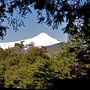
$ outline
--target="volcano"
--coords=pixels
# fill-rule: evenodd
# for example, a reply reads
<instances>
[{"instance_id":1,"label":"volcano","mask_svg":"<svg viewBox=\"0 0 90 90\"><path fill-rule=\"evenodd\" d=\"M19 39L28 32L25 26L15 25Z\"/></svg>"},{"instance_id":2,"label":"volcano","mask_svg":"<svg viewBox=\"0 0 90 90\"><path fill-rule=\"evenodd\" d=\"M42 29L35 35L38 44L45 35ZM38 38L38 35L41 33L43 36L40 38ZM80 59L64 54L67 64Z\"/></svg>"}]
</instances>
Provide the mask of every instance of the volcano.
<instances>
[{"instance_id":1,"label":"volcano","mask_svg":"<svg viewBox=\"0 0 90 90\"><path fill-rule=\"evenodd\" d=\"M24 45L29 45L27 44L33 43L35 45L33 46L39 47L44 46L48 46L60 43L60 41L53 38L47 34L43 32L44 33L40 33L40 34L35 36L35 37L23 40L12 42L0 43L0 47L3 49L5 49L9 48L14 47L15 43L19 43L23 42Z\"/></svg>"}]
</instances>

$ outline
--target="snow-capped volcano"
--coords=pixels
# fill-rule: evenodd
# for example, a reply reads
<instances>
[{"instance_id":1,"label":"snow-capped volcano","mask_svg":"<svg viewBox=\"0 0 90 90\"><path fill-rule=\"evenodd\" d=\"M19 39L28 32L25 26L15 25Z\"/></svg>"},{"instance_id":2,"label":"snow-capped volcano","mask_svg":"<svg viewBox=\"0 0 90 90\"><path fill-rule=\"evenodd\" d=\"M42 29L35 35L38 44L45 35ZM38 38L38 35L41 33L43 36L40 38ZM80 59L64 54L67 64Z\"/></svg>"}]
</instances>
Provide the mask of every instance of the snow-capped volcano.
<instances>
[{"instance_id":1,"label":"snow-capped volcano","mask_svg":"<svg viewBox=\"0 0 90 90\"><path fill-rule=\"evenodd\" d=\"M33 42L36 47L44 46L48 46L59 43L61 42L53 38L45 33L40 33L40 34L34 37L29 39L23 40L12 42L0 43L0 47L4 49L5 49L9 48L14 47L15 43L21 43L23 41L24 46L25 45L29 44Z\"/></svg>"}]
</instances>

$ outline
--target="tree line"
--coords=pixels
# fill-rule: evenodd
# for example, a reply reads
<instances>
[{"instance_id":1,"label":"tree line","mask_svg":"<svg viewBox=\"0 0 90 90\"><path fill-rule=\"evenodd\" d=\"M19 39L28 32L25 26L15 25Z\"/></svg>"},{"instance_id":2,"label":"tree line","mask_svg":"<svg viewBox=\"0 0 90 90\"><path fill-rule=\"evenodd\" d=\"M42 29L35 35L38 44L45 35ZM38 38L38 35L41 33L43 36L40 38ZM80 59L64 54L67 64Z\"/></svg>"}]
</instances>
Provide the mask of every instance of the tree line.
<instances>
[{"instance_id":1,"label":"tree line","mask_svg":"<svg viewBox=\"0 0 90 90\"><path fill-rule=\"evenodd\" d=\"M72 36L70 35L67 43L59 43L64 46L62 48L63 52L60 52L55 55L56 56L50 57L49 57L48 53L47 55L47 51L46 47L42 47L40 48L36 47L31 44L32 45L29 45L28 51L26 54L23 49L24 49L24 45L22 43L20 44L15 44L15 46L11 48L4 50L1 47L0 50L0 88L15 88L32 89L49 89L53 88L56 79L57 80L74 79L89 79L90 73L90 52L88 48L90 48L90 46L84 42L81 38L77 39L74 39L78 36Z\"/></svg>"}]
</instances>

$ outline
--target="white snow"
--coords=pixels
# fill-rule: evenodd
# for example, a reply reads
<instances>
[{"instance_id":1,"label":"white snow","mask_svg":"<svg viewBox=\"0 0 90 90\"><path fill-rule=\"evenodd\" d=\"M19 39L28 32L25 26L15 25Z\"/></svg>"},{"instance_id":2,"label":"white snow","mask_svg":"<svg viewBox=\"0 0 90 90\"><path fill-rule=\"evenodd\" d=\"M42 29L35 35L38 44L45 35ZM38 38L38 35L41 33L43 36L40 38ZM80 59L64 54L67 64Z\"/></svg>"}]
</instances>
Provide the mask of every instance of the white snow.
<instances>
[{"instance_id":1,"label":"white snow","mask_svg":"<svg viewBox=\"0 0 90 90\"><path fill-rule=\"evenodd\" d=\"M44 46L48 46L59 43L61 42L55 39L43 32L44 33L41 33L38 35L34 37L29 39L23 40L12 42L0 43L0 47L4 49L5 49L9 48L14 47L15 43L22 43L20 42L24 41L23 44L25 45L29 44L33 42L36 47Z\"/></svg>"}]
</instances>

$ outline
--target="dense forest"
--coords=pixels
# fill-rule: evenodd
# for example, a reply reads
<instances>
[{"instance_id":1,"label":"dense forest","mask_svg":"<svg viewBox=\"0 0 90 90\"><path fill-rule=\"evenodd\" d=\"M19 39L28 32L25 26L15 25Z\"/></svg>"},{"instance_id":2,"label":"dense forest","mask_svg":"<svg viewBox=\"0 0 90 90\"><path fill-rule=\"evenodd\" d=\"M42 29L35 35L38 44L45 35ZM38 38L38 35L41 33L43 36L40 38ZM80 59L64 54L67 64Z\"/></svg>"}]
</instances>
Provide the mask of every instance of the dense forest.
<instances>
[{"instance_id":1,"label":"dense forest","mask_svg":"<svg viewBox=\"0 0 90 90\"><path fill-rule=\"evenodd\" d=\"M80 35L80 34L72 36L70 35L67 43L61 42L63 43L60 43L62 51L61 51L54 53L52 57L50 57L50 53L48 53L48 49L46 47L42 47L40 48L36 47L32 44L28 45L28 52L25 52L23 43L19 44L17 42L13 48L9 48L5 50L4 51L1 47L0 50L0 87L5 88L15 88L32 89L49 89L53 88L55 80L64 79L88 79L90 75L90 55L89 48L90 48L89 44L88 44L80 38L76 39L75 38ZM52 49L51 51L53 51Z\"/></svg>"},{"instance_id":2,"label":"dense forest","mask_svg":"<svg viewBox=\"0 0 90 90\"><path fill-rule=\"evenodd\" d=\"M23 18L25 18L27 14L31 14L32 12L32 8L36 11L38 23L44 23L49 26L52 26L53 29L57 29L59 25L61 25L64 21L68 24L62 29L64 33L68 33L69 36L67 44L63 42L59 44L61 45L59 46L63 46L57 49L53 48L42 47L40 48L34 46L34 45L30 44L27 52L23 51L25 47L22 42L21 44L16 43L14 47L4 50L0 47L0 88L13 88L34 89L51 89L53 88L57 90L57 89L56 85L59 84L60 89L63 85L62 84L63 82L59 83L55 83L59 80L63 80L72 79L77 80L75 79L81 80L85 80L90 79L90 0L0 0L0 39L3 39L4 37L7 33L7 29L11 26L13 27L13 30L17 31L19 27L24 26L24 23ZM81 87L86 87L87 82L82 82ZM4 25L5 20L6 22L7 20L8 24L8 26ZM64 87L66 86L67 88L68 83L64 82ZM16 16L15 12L17 11L18 18L15 18ZM76 86L77 82L73 84L75 89ZM73 87L72 82L68 86ZM43 16L43 12L45 13Z\"/></svg>"}]
</instances>

